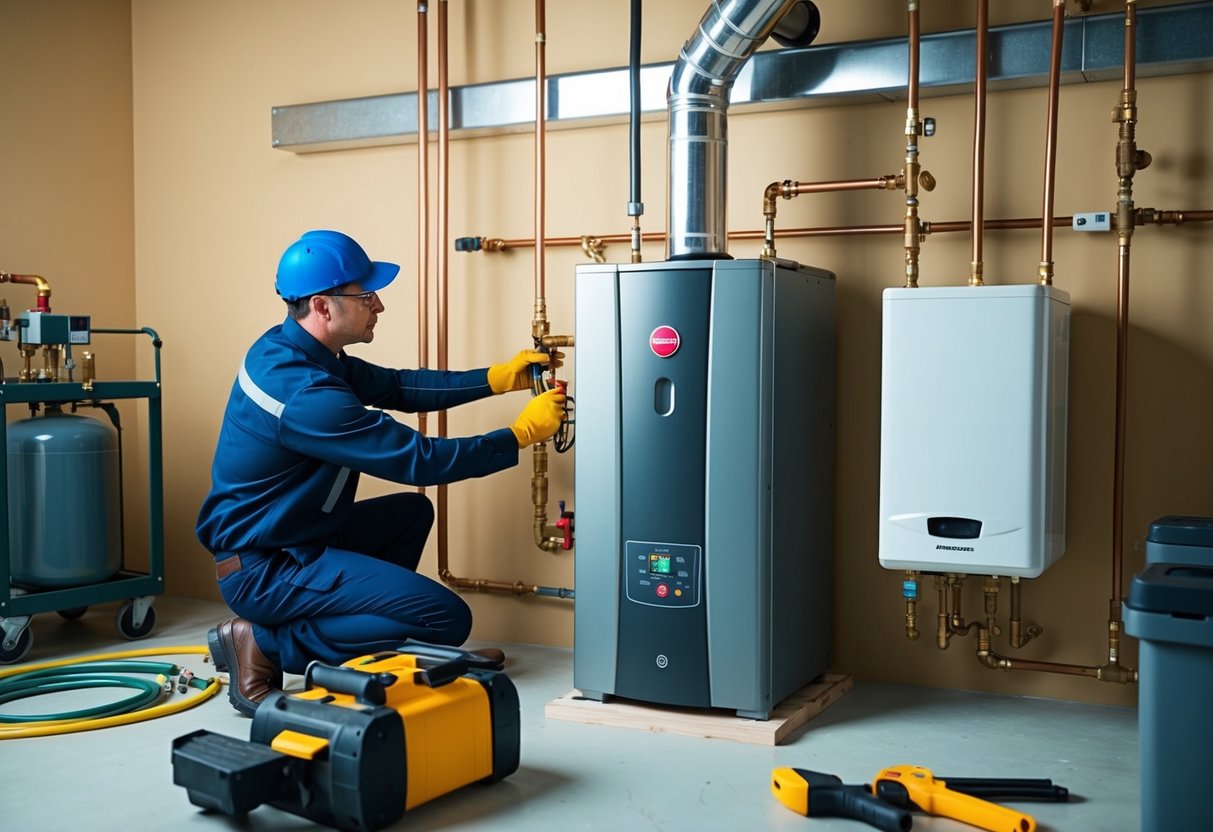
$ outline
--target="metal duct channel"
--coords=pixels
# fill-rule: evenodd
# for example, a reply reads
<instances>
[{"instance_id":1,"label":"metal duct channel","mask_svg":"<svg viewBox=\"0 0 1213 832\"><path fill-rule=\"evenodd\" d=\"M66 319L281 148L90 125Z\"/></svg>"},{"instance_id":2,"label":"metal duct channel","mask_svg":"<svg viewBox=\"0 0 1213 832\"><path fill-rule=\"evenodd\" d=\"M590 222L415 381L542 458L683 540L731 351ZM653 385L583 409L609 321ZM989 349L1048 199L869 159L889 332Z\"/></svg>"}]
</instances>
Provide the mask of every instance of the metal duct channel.
<instances>
[{"instance_id":1,"label":"metal duct channel","mask_svg":"<svg viewBox=\"0 0 1213 832\"><path fill-rule=\"evenodd\" d=\"M727 113L732 85L752 55L769 36L781 18L794 4L794 0L715 0L703 16L694 35L686 42L672 71L667 102L669 123L667 180L668 208L667 259L708 259L727 255L726 199L727 165Z\"/></svg>"},{"instance_id":2,"label":"metal duct channel","mask_svg":"<svg viewBox=\"0 0 1213 832\"><path fill-rule=\"evenodd\" d=\"M729 109L777 109L904 99L907 76L907 38L759 51L744 65L733 86ZM416 142L416 92L272 107L272 146L296 153ZM1137 77L1152 77L1213 71L1213 0L1198 3L1138 10ZM629 80L626 68L548 76L547 104L549 129L626 122L629 112ZM534 78L452 87L450 91L451 137L457 138L534 130ZM1067 19L1062 67L1062 83L1094 82L1119 79L1123 60L1123 14L1113 13ZM988 79L990 90L1045 86L1048 81L1051 21L997 27L990 31L991 62ZM922 36L921 93L924 97L970 92L974 79L975 30L963 30ZM648 119L666 118L666 91L673 63L646 65L641 72L641 108ZM430 130L437 130L437 94L431 90Z\"/></svg>"}]
</instances>

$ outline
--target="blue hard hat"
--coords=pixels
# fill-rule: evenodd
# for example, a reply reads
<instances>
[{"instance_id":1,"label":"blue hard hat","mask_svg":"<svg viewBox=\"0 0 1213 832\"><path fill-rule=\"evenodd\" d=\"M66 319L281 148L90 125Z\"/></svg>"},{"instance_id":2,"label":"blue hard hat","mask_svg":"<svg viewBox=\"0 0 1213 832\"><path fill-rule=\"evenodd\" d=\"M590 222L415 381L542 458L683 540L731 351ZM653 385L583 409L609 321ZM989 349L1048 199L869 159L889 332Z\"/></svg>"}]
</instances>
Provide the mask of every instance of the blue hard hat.
<instances>
[{"instance_id":1,"label":"blue hard hat","mask_svg":"<svg viewBox=\"0 0 1213 832\"><path fill-rule=\"evenodd\" d=\"M349 283L358 282L364 292L377 291L388 285L399 272L400 267L392 263L371 261L361 246L350 237L340 232L328 230L313 230L307 232L296 242L289 246L281 257L276 274L275 289L285 301L294 301L304 297L329 291Z\"/></svg>"}]
</instances>

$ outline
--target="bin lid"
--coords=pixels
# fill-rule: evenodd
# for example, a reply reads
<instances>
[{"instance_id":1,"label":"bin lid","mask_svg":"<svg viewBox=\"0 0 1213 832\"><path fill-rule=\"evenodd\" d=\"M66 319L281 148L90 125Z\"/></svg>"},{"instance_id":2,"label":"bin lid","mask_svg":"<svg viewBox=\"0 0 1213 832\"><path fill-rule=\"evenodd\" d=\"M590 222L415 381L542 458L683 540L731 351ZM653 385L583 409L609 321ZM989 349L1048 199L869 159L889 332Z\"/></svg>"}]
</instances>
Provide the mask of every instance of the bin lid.
<instances>
[{"instance_id":1,"label":"bin lid","mask_svg":"<svg viewBox=\"0 0 1213 832\"><path fill-rule=\"evenodd\" d=\"M1213 616L1213 567L1179 563L1154 563L1132 579L1127 606L1139 611L1207 617Z\"/></svg>"},{"instance_id":2,"label":"bin lid","mask_svg":"<svg viewBox=\"0 0 1213 832\"><path fill-rule=\"evenodd\" d=\"M1165 544L1213 547L1213 517L1170 515L1155 520L1151 525L1147 541Z\"/></svg>"}]
</instances>

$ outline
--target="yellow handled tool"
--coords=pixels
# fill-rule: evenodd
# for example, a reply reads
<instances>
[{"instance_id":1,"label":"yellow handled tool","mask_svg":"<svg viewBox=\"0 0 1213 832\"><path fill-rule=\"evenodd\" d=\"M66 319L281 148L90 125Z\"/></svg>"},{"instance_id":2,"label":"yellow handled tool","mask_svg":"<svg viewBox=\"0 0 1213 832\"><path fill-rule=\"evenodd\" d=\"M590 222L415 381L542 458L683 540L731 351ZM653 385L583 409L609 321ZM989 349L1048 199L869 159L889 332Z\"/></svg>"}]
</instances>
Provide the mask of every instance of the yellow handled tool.
<instances>
[{"instance_id":1,"label":"yellow handled tool","mask_svg":"<svg viewBox=\"0 0 1213 832\"><path fill-rule=\"evenodd\" d=\"M919 766L903 765L883 769L873 780L872 793L883 800L906 809L917 809L932 815L947 817L993 832L1035 832L1036 822L1033 817L1000 805L950 789L945 780L935 778L930 770Z\"/></svg>"}]
</instances>

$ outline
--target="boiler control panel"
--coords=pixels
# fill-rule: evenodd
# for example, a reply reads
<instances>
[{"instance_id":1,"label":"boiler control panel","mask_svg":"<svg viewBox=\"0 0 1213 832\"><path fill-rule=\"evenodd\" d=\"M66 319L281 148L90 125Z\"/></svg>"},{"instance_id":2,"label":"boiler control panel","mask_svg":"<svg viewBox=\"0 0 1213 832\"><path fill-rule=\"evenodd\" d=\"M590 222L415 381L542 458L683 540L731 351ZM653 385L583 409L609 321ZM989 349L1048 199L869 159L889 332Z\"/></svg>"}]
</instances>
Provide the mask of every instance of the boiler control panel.
<instances>
[{"instance_id":1,"label":"boiler control panel","mask_svg":"<svg viewBox=\"0 0 1213 832\"><path fill-rule=\"evenodd\" d=\"M625 542L624 577L626 597L633 602L658 607L696 607L701 601L702 548L697 545L676 544L629 540Z\"/></svg>"}]
</instances>

